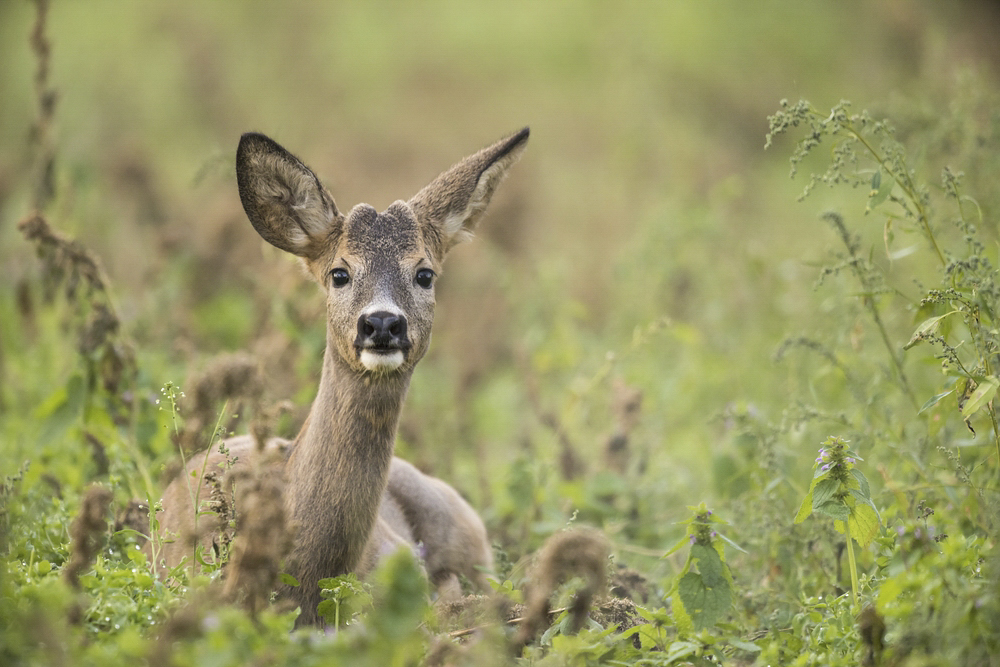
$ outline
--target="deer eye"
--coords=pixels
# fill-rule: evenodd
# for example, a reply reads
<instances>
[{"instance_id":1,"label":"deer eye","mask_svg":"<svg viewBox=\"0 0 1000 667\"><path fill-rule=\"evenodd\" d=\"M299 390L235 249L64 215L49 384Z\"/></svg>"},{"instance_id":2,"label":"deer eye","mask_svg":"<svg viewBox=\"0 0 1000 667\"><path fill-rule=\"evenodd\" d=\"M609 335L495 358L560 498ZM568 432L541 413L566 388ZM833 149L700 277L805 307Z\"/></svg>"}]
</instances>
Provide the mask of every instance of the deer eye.
<instances>
[{"instance_id":1,"label":"deer eye","mask_svg":"<svg viewBox=\"0 0 1000 667\"><path fill-rule=\"evenodd\" d=\"M349 273L344 268L335 268L330 273L331 281L334 287L337 288L342 287L350 281Z\"/></svg>"},{"instance_id":2,"label":"deer eye","mask_svg":"<svg viewBox=\"0 0 1000 667\"><path fill-rule=\"evenodd\" d=\"M421 288L428 289L432 286L435 275L434 271L425 268L417 271L415 278L415 281Z\"/></svg>"}]
</instances>

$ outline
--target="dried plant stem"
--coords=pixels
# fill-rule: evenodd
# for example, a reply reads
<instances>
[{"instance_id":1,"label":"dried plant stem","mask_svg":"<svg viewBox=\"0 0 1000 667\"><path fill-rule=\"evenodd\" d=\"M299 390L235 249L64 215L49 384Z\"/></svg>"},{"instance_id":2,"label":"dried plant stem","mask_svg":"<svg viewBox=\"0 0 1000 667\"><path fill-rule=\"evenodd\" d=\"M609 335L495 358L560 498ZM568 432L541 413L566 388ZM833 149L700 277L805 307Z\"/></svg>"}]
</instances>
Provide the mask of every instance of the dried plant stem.
<instances>
[{"instance_id":1,"label":"dried plant stem","mask_svg":"<svg viewBox=\"0 0 1000 667\"><path fill-rule=\"evenodd\" d=\"M450 632L448 636L453 639L464 637L479 631L494 627L498 624L494 623L485 623L479 625ZM504 624L508 626L518 626L525 622L526 616L520 616L505 621ZM547 612L550 617L556 616L571 609L570 607L561 607L556 609L552 609Z\"/></svg>"},{"instance_id":2,"label":"dried plant stem","mask_svg":"<svg viewBox=\"0 0 1000 667\"><path fill-rule=\"evenodd\" d=\"M36 177L32 204L36 211L42 211L55 195L54 165L55 153L52 131L57 95L49 83L51 45L46 34L49 0L34 0L36 7L36 20L31 33L30 43L36 57L37 63L35 86L38 109L36 121L32 131L33 140L38 148L35 160Z\"/></svg>"}]
</instances>

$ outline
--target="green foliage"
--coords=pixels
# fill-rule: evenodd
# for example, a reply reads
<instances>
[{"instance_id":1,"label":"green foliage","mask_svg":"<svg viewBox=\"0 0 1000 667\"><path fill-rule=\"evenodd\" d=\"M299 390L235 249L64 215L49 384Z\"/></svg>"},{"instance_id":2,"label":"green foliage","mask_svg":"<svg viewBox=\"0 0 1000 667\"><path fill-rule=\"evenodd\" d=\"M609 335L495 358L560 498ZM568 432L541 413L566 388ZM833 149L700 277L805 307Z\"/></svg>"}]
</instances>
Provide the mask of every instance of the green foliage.
<instances>
[{"instance_id":1,"label":"green foliage","mask_svg":"<svg viewBox=\"0 0 1000 667\"><path fill-rule=\"evenodd\" d=\"M996 480L1000 472L997 245L1000 235L1000 100L995 79L951 68L975 49L980 14L928 4L900 21L898 6L788 3L772 13L679 3L483 6L451 2L288 4L277 14L253 3L166 3L138 8L99 0L92 3L51 2L47 67L25 47L35 3L0 3L0 80L6 121L0 132L0 450L0 665L624 665L988 665L1000 654ZM400 428L399 453L454 484L484 516L498 556L496 590L518 603L531 583L531 553L569 521L599 526L614 546L613 590L632 594L631 616L593 617L576 633L566 610L516 659L509 654L511 629L493 618L461 618L451 636L413 559L401 553L363 583L350 576L327 580L320 610L332 632L293 628L296 613L278 599L251 614L219 599L219 563L197 546L190 559L211 562L203 574L154 579L134 531L106 529L99 552L72 587L63 575L73 555L71 527L92 482L113 491L115 513L135 498L156 502L185 422L177 383L216 349L252 350L266 367L268 399L293 401L275 434L294 437L314 394L324 343L324 304L294 265L263 245L239 213L230 163L233 137L252 127L274 133L327 176L340 205L356 195L381 207L496 128L519 126L528 107L536 139L475 243L456 251L440 284L433 346L414 377ZM759 122L792 79L818 98L888 99L870 112L786 102L771 119L768 153L760 154ZM786 150L825 226L792 200L781 178ZM33 151L55 157L42 184L26 166ZM207 438L241 429L224 409ZM827 441L808 478L810 453L831 431L844 435ZM54 88L58 114L33 116ZM28 215L38 201L49 227ZM571 581L559 604L573 604Z\"/></svg>"},{"instance_id":2,"label":"green foliage","mask_svg":"<svg viewBox=\"0 0 1000 667\"><path fill-rule=\"evenodd\" d=\"M996 288L995 270L979 228L985 222L984 211L977 201L963 191L964 173L942 166L940 191L945 201L932 197L932 187L922 180L908 159L905 148L895 137L895 128L886 120L875 121L867 111L851 115L846 100L832 108L827 116L803 100L794 105L782 100L782 110L769 118L768 146L776 136L802 124L810 127L806 138L799 141L791 159L793 177L800 163L825 139L833 141L832 158L824 173L813 173L800 199L808 196L817 183L869 188L865 213L884 216L884 251L889 259L900 259L915 251L912 247L897 248L896 236L917 233L925 240L937 265L939 286L925 290L915 311L922 319L903 349L892 343L877 304L877 296L893 291L879 266L860 255L860 239L850 233L840 214L825 213L847 251L843 262L824 271L824 277L849 268L861 285L863 301L879 331L897 373L899 384L914 406L919 405L903 366L902 352L924 341L939 350L934 356L941 361L945 389L923 399L921 412L936 406L954 392L962 418L973 433L972 417L982 410L987 414L997 457L995 465L1000 472L1000 431L992 400L1000 383L994 373L996 350L1000 348L995 316L1000 310L1000 290ZM944 242L949 233L935 214L934 204L949 206L953 216L948 222L957 241L952 247Z\"/></svg>"},{"instance_id":3,"label":"green foliage","mask_svg":"<svg viewBox=\"0 0 1000 667\"><path fill-rule=\"evenodd\" d=\"M847 441L831 436L824 443L814 464L814 475L808 491L794 519L795 524L802 522L814 511L831 517L838 532L846 535L851 574L852 589L855 606L859 606L858 589L858 579L853 541L857 541L860 546L865 547L875 538L881 523L878 512L871 498L869 483L861 470L855 464L862 459L847 447Z\"/></svg>"},{"instance_id":4,"label":"green foliage","mask_svg":"<svg viewBox=\"0 0 1000 667\"><path fill-rule=\"evenodd\" d=\"M335 578L321 579L319 583L323 599L318 608L318 612L328 625L336 629L349 624L360 614L370 608L372 604L372 598L369 586L360 581L352 572Z\"/></svg>"},{"instance_id":5,"label":"green foliage","mask_svg":"<svg viewBox=\"0 0 1000 667\"><path fill-rule=\"evenodd\" d=\"M701 629L715 625L731 609L734 592L733 579L725 559L725 543L735 544L716 530L716 526L726 524L702 503L699 507L688 507L694 515L684 522L688 526L686 535L667 555L671 554L689 543L690 549L687 559L671 590L671 594L677 593L673 600L673 609L679 629L683 632L690 632L693 628Z\"/></svg>"},{"instance_id":6,"label":"green foliage","mask_svg":"<svg viewBox=\"0 0 1000 667\"><path fill-rule=\"evenodd\" d=\"M880 524L878 512L871 498L869 483L861 470L856 467L857 462L862 460L857 453L847 448L847 441L831 436L824 443L814 464L814 475L807 494L795 516L795 523L801 523L814 511L824 514L834 519L837 532L848 534L863 547L867 546L876 535Z\"/></svg>"}]
</instances>

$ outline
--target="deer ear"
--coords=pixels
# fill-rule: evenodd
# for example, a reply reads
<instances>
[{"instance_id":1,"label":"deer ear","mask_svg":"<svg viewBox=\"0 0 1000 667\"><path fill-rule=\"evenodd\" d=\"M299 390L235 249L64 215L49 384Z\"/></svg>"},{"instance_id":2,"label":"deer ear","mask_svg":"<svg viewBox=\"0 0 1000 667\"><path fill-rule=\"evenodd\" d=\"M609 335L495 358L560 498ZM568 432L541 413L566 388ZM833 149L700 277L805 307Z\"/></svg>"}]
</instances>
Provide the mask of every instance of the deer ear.
<instances>
[{"instance_id":1,"label":"deer ear","mask_svg":"<svg viewBox=\"0 0 1000 667\"><path fill-rule=\"evenodd\" d=\"M242 135L237 152L236 167L239 192L243 207L252 224L261 237L278 248L305 258L316 258L329 243L329 238L339 233L343 224L343 218L331 196L308 167L278 144L262 134L248 133Z\"/></svg>"},{"instance_id":2,"label":"deer ear","mask_svg":"<svg viewBox=\"0 0 1000 667\"><path fill-rule=\"evenodd\" d=\"M497 187L513 164L518 160L529 138L529 128L525 128L466 158L440 175L411 199L409 204L424 231L425 236L441 258L455 245L470 238Z\"/></svg>"}]
</instances>

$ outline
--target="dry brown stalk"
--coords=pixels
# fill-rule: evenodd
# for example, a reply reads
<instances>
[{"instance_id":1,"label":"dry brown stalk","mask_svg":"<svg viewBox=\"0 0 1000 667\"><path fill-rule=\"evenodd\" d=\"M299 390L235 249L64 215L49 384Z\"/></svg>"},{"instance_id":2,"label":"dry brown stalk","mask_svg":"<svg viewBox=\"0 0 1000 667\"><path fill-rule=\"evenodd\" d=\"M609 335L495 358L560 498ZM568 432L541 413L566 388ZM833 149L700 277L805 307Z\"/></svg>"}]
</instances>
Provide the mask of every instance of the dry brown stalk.
<instances>
[{"instance_id":1,"label":"dry brown stalk","mask_svg":"<svg viewBox=\"0 0 1000 667\"><path fill-rule=\"evenodd\" d=\"M35 0L36 10L36 20L31 33L30 43L37 60L35 83L38 113L32 132L34 142L38 148L36 155L36 178L34 190L33 206L36 211L41 211L54 196L55 192L54 166L55 152L53 137L53 124L57 94L49 84L51 45L46 34L49 0Z\"/></svg>"},{"instance_id":2,"label":"dry brown stalk","mask_svg":"<svg viewBox=\"0 0 1000 667\"><path fill-rule=\"evenodd\" d=\"M289 522L283 497L284 483L282 476L276 475L264 456L256 456L254 468L243 467L234 469L230 476L234 479L224 486L235 485L236 505L241 510L236 519L235 535L230 546L230 554L223 593L225 599L239 601L254 615L268 602L270 594L277 586L282 562L291 550L294 534ZM271 451L272 456L280 456L279 452Z\"/></svg>"},{"instance_id":3,"label":"dry brown stalk","mask_svg":"<svg viewBox=\"0 0 1000 667\"><path fill-rule=\"evenodd\" d=\"M603 593L607 586L607 566L610 547L605 537L595 529L573 528L556 534L549 538L540 551L529 593L526 613L513 647L518 654L536 635L548 621L550 598L560 584L575 576L584 578L584 586L577 592L575 600L569 609L571 615L570 630L575 633L583 626L595 596Z\"/></svg>"},{"instance_id":4,"label":"dry brown stalk","mask_svg":"<svg viewBox=\"0 0 1000 667\"><path fill-rule=\"evenodd\" d=\"M207 429L218 421L218 405L224 401L237 401L245 398L253 412L259 412L260 402L264 389L264 381L257 359L245 353L223 354L212 360L203 371L188 379L182 411L185 417L185 427L180 436L180 446L186 453L206 448L215 434L207 433Z\"/></svg>"},{"instance_id":5,"label":"dry brown stalk","mask_svg":"<svg viewBox=\"0 0 1000 667\"><path fill-rule=\"evenodd\" d=\"M84 496L80 512L71 525L70 532L72 542L71 549L71 558L64 570L64 578L73 588L79 590L79 575L90 566L102 545L107 529L107 513L113 495L109 490L99 486L91 486Z\"/></svg>"}]
</instances>

